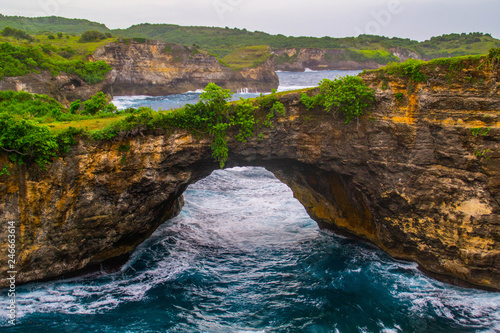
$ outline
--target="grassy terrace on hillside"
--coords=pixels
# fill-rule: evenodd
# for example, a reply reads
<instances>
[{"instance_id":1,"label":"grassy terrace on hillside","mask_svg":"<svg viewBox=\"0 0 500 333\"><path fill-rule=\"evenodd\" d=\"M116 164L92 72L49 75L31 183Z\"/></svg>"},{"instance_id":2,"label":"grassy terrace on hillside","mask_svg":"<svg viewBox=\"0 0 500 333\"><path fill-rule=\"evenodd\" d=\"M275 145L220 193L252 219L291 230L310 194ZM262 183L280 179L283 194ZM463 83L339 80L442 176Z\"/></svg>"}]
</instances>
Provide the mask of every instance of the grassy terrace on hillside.
<instances>
[{"instance_id":1,"label":"grassy terrace on hillside","mask_svg":"<svg viewBox=\"0 0 500 333\"><path fill-rule=\"evenodd\" d=\"M225 56L221 61L233 69L238 70L245 68L250 68L255 67L263 63L271 56L269 47L266 45L261 45L259 46L251 46L242 48L235 51Z\"/></svg>"},{"instance_id":2,"label":"grassy terrace on hillside","mask_svg":"<svg viewBox=\"0 0 500 333\"><path fill-rule=\"evenodd\" d=\"M56 34L56 39L49 39L48 35L33 35L36 41L33 45L40 45L49 44L55 47L56 49L55 53L60 54L69 59L76 60L81 60L85 61L99 48L112 42L116 42L117 38L109 38L102 40L93 42L79 43L80 36L63 35L63 38L58 38Z\"/></svg>"}]
</instances>

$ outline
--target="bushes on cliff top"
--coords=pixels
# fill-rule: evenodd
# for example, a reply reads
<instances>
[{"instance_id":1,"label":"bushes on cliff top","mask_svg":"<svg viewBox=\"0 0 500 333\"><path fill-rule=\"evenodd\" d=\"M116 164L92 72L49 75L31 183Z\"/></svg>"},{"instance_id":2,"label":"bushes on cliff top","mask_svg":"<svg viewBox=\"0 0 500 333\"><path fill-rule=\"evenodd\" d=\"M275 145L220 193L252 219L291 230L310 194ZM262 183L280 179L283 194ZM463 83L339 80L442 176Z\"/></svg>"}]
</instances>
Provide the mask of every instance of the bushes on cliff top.
<instances>
[{"instance_id":1,"label":"bushes on cliff top","mask_svg":"<svg viewBox=\"0 0 500 333\"><path fill-rule=\"evenodd\" d=\"M212 155L223 168L228 157L228 131L236 130L235 139L242 142L253 135L256 123L254 112L257 107L250 100L242 100L237 103L227 103L232 96L231 92L220 87L213 83L209 83L200 97L200 101L194 105L188 104L181 108L164 113L157 113L148 108L143 107L136 110L132 109L124 120L112 124L101 130L95 131L89 134L93 139L102 140L111 139L119 135L137 134L149 129L158 128L181 128L189 130L196 134L207 135L213 139Z\"/></svg>"},{"instance_id":2,"label":"bushes on cliff top","mask_svg":"<svg viewBox=\"0 0 500 333\"><path fill-rule=\"evenodd\" d=\"M423 82L427 80L426 76L421 72L421 66L426 63L423 60L409 59L402 63L390 62L383 70L390 75L394 75L405 78L409 78L414 82Z\"/></svg>"},{"instance_id":3,"label":"bushes on cliff top","mask_svg":"<svg viewBox=\"0 0 500 333\"><path fill-rule=\"evenodd\" d=\"M71 127L60 133L56 134L50 130L48 126L39 124L36 120L20 118L7 113L0 113L0 150L7 152L11 160L16 163L21 164L29 162L34 162L44 168L46 164L50 163L51 159L61 153L67 152L70 146L76 143L74 136L82 132Z\"/></svg>"},{"instance_id":4,"label":"bushes on cliff top","mask_svg":"<svg viewBox=\"0 0 500 333\"><path fill-rule=\"evenodd\" d=\"M0 79L7 77L23 76L29 73L45 70L50 71L53 76L57 75L61 72L77 75L89 84L94 84L102 81L111 68L105 61L89 62L85 62L77 60L68 60L53 53L55 49L50 45L46 46L15 46L6 42L0 45Z\"/></svg>"},{"instance_id":5,"label":"bushes on cliff top","mask_svg":"<svg viewBox=\"0 0 500 333\"><path fill-rule=\"evenodd\" d=\"M53 99L45 95L32 94L27 92L19 91L21 92L7 91L0 91L0 113L6 113L20 116L24 118L42 118L47 116L51 116L55 119L62 114L62 105Z\"/></svg>"},{"instance_id":6,"label":"bushes on cliff top","mask_svg":"<svg viewBox=\"0 0 500 333\"><path fill-rule=\"evenodd\" d=\"M346 125L351 120L364 114L364 112L374 100L374 93L372 89L368 88L362 79L356 76L348 76L332 80L325 79L320 82L320 93L311 97L303 93L301 96L301 101L308 109L319 106L324 108L328 112L338 112L344 116Z\"/></svg>"},{"instance_id":7,"label":"bushes on cliff top","mask_svg":"<svg viewBox=\"0 0 500 333\"><path fill-rule=\"evenodd\" d=\"M26 92L0 91L0 151L6 152L12 161L20 164L30 162L38 163L42 167L49 163L52 158L68 151L70 146L76 143L74 136L84 132L71 127L56 133L40 122L55 121L78 120L108 116L117 116L116 107L108 101L107 96L100 92L84 103L83 113L92 114L88 115L73 114L65 110L63 106L52 98L45 95L31 94ZM6 172L5 166L0 166L0 175ZM72 112L79 112L76 108Z\"/></svg>"}]
</instances>

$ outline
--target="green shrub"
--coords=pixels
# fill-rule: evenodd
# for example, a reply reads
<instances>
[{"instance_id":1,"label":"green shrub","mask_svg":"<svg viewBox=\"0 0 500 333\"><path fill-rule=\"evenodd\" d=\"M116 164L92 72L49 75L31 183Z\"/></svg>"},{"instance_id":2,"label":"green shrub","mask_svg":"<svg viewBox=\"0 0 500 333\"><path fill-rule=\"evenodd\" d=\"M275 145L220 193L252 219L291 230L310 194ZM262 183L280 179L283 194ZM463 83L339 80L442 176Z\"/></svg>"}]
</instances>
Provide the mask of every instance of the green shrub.
<instances>
[{"instance_id":1,"label":"green shrub","mask_svg":"<svg viewBox=\"0 0 500 333\"><path fill-rule=\"evenodd\" d=\"M488 58L491 62L495 63L500 61L500 48L492 48L494 49L490 49L488 54Z\"/></svg>"},{"instance_id":2,"label":"green shrub","mask_svg":"<svg viewBox=\"0 0 500 333\"><path fill-rule=\"evenodd\" d=\"M116 107L110 102L107 95L102 92L99 92L93 96L88 100L83 103L83 108L82 115L94 115L99 112L107 113L111 113L117 111Z\"/></svg>"},{"instance_id":3,"label":"green shrub","mask_svg":"<svg viewBox=\"0 0 500 333\"><path fill-rule=\"evenodd\" d=\"M40 70L46 70L52 73L52 75L57 75L62 71L71 74L75 74L91 85L102 81L111 68L105 61L90 62L85 62L77 60L58 60L50 54L58 50L54 46L47 44L37 47L27 46L29 47L19 46L15 46L9 43L2 43L0 46L0 78L9 77L22 76Z\"/></svg>"},{"instance_id":4,"label":"green shrub","mask_svg":"<svg viewBox=\"0 0 500 333\"><path fill-rule=\"evenodd\" d=\"M13 37L19 39L24 39L30 42L34 42L34 38L30 35L24 31L8 27L5 27L1 34L2 36L9 37Z\"/></svg>"},{"instance_id":5,"label":"green shrub","mask_svg":"<svg viewBox=\"0 0 500 333\"><path fill-rule=\"evenodd\" d=\"M82 105L81 100L77 100L70 103L70 108L69 110L71 114L77 114L80 109Z\"/></svg>"},{"instance_id":6,"label":"green shrub","mask_svg":"<svg viewBox=\"0 0 500 333\"><path fill-rule=\"evenodd\" d=\"M27 162L36 162L42 167L49 163L59 150L59 146L55 136L46 125L44 126L33 120L27 119L20 119L3 112L0 116L0 146L1 150L8 152L11 159L15 162L21 164Z\"/></svg>"},{"instance_id":7,"label":"green shrub","mask_svg":"<svg viewBox=\"0 0 500 333\"><path fill-rule=\"evenodd\" d=\"M470 133L471 131L472 136L476 137L479 136L483 136L483 137L488 135L490 131L490 128L488 127L484 128L470 128Z\"/></svg>"},{"instance_id":8,"label":"green shrub","mask_svg":"<svg viewBox=\"0 0 500 333\"><path fill-rule=\"evenodd\" d=\"M90 30L85 32L81 35L81 36L78 42L81 43L94 42L102 40L107 38L107 36L105 34L95 30Z\"/></svg>"},{"instance_id":9,"label":"green shrub","mask_svg":"<svg viewBox=\"0 0 500 333\"><path fill-rule=\"evenodd\" d=\"M310 97L306 94L301 94L301 102L309 109L316 106L321 106L328 112L332 111L341 113L344 117L347 125L351 120L364 114L364 112L374 100L374 93L372 89L368 88L362 79L356 76L348 76L332 80L325 79L320 82L320 92L314 96Z\"/></svg>"},{"instance_id":10,"label":"green shrub","mask_svg":"<svg viewBox=\"0 0 500 333\"><path fill-rule=\"evenodd\" d=\"M0 91L0 112L19 116L23 118L41 118L49 116L55 118L59 117L62 113L63 106L52 98L44 95L33 94L21 91L20 92L8 91Z\"/></svg>"},{"instance_id":11,"label":"green shrub","mask_svg":"<svg viewBox=\"0 0 500 333\"><path fill-rule=\"evenodd\" d=\"M387 65L383 70L387 72L387 73L391 75L395 75L412 80L414 82L423 82L427 80L426 76L421 72L421 66L426 62L419 60L413 59L409 59L402 63L398 63L392 62Z\"/></svg>"},{"instance_id":12,"label":"green shrub","mask_svg":"<svg viewBox=\"0 0 500 333\"><path fill-rule=\"evenodd\" d=\"M283 104L279 100L276 94L276 90L273 90L271 94L265 96L261 94L260 98L258 100L258 104L261 108L270 110L266 116L266 120L264 122L264 126L269 127L273 127L272 119L277 115L280 116L285 116L285 108Z\"/></svg>"}]
</instances>

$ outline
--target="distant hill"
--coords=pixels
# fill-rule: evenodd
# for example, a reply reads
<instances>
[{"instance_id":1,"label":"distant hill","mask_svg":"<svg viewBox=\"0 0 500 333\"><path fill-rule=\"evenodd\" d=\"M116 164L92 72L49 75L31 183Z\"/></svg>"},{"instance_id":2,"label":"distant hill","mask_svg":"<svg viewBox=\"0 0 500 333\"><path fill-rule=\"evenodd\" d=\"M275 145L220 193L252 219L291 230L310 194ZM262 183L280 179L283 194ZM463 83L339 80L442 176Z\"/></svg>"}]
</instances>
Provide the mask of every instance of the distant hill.
<instances>
[{"instance_id":1,"label":"distant hill","mask_svg":"<svg viewBox=\"0 0 500 333\"><path fill-rule=\"evenodd\" d=\"M82 19L70 19L56 16L32 18L15 16L5 16L0 13L0 30L2 30L6 27L9 27L26 31L32 34L39 34L45 32L51 32L56 33L61 32L69 34L81 34L86 31L91 30L96 30L105 33L111 31L103 24Z\"/></svg>"},{"instance_id":2,"label":"distant hill","mask_svg":"<svg viewBox=\"0 0 500 333\"><path fill-rule=\"evenodd\" d=\"M112 30L115 35L127 37L142 37L186 45L194 45L213 53L222 58L237 49L248 46L267 45L273 48L308 48L331 49L372 50L387 51L392 48L401 48L415 52L423 58L434 59L432 58L465 55L486 54L490 48L500 47L500 40L494 38L490 35L482 33L462 34L452 34L434 37L427 41L423 42L400 38L392 38L369 35L361 35L357 37L336 38L328 37L289 37L282 35L271 35L261 31L250 32L245 29L208 27L190 27L167 24L147 24L133 25L126 29Z\"/></svg>"},{"instance_id":3,"label":"distant hill","mask_svg":"<svg viewBox=\"0 0 500 333\"><path fill-rule=\"evenodd\" d=\"M389 62L410 57L416 57L428 60L441 57L486 54L489 49L500 47L500 41L485 33L451 34L435 37L423 42L401 38L392 38L370 35L361 35L357 37L334 38L330 37L298 37L279 35L273 35L259 31L252 32L245 29L189 26L182 26L170 24L151 24L147 23L132 26L126 29L109 30L104 24L81 19L71 19L54 16L50 17L32 18L13 16L5 16L0 14L0 30L9 27L23 30L36 35L59 32L78 35L89 30L96 30L105 33L111 32L114 36L125 38L138 38L163 41L188 46L214 54L235 67L242 67L242 62L236 57L245 58L240 54L252 53L251 57L256 58L251 48L269 46L269 53L276 49L311 48L337 50L343 50L343 57L348 60L361 61L372 61L382 65ZM268 53L263 55L253 62L260 62L268 57ZM291 61L294 59L280 59L284 61ZM244 59L247 63L250 59Z\"/></svg>"}]
</instances>

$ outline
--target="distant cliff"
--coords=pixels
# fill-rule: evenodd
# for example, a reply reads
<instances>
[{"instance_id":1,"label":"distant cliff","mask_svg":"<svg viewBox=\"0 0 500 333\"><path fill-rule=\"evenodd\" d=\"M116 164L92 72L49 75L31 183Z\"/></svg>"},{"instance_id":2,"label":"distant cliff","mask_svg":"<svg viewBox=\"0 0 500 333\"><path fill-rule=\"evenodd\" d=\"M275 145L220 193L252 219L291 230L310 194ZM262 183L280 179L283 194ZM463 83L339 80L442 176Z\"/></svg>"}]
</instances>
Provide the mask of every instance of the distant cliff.
<instances>
[{"instance_id":1,"label":"distant cliff","mask_svg":"<svg viewBox=\"0 0 500 333\"><path fill-rule=\"evenodd\" d=\"M275 70L284 71L303 71L307 69L316 70L354 70L377 69L385 65L391 61L404 61L410 58L421 59L419 55L413 51L401 48L391 48L389 52L373 50L371 51L358 51L343 49L300 48L289 48L285 49L276 49L272 50L273 57L271 57L271 61Z\"/></svg>"},{"instance_id":2,"label":"distant cliff","mask_svg":"<svg viewBox=\"0 0 500 333\"><path fill-rule=\"evenodd\" d=\"M267 92L277 88L279 84L279 80L270 62L266 62L254 68L244 69L238 72L222 65L215 56L179 45L160 42L138 43L132 42L112 43L97 50L92 57L93 60L104 60L114 68L109 75L104 89L112 95L151 95L155 96L181 93L204 88L208 83L213 82L222 87L236 92L247 88L252 91Z\"/></svg>"}]
</instances>

